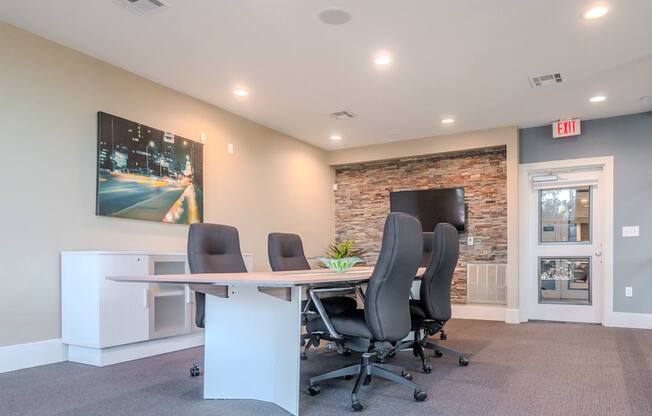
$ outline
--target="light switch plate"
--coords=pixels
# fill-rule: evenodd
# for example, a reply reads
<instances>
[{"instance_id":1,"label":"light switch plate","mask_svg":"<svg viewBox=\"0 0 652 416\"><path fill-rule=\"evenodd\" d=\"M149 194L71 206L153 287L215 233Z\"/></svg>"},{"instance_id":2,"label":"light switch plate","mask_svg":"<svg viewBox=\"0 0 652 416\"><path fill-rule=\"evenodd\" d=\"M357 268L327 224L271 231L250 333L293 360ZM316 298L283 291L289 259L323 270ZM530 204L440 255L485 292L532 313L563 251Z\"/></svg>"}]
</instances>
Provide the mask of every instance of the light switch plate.
<instances>
[{"instance_id":1,"label":"light switch plate","mask_svg":"<svg viewBox=\"0 0 652 416\"><path fill-rule=\"evenodd\" d=\"M205 144L206 142L206 134L203 132L201 132L200 135L200 143Z\"/></svg>"},{"instance_id":2,"label":"light switch plate","mask_svg":"<svg viewBox=\"0 0 652 416\"><path fill-rule=\"evenodd\" d=\"M234 145L231 143L230 142L227 146L227 151L229 154L233 154L234 152Z\"/></svg>"},{"instance_id":3,"label":"light switch plate","mask_svg":"<svg viewBox=\"0 0 652 416\"><path fill-rule=\"evenodd\" d=\"M633 288L631 287L626 287L625 296L628 297L632 297L633 295Z\"/></svg>"},{"instance_id":4,"label":"light switch plate","mask_svg":"<svg viewBox=\"0 0 652 416\"><path fill-rule=\"evenodd\" d=\"M468 236L467 239L467 245L469 246L473 246L474 244L474 237L472 236Z\"/></svg>"},{"instance_id":5,"label":"light switch plate","mask_svg":"<svg viewBox=\"0 0 652 416\"><path fill-rule=\"evenodd\" d=\"M338 190L338 186L335 182L335 184L333 184L333 191L337 191Z\"/></svg>"},{"instance_id":6,"label":"light switch plate","mask_svg":"<svg viewBox=\"0 0 652 416\"><path fill-rule=\"evenodd\" d=\"M639 226L623 226L622 229L622 236L625 237L639 237Z\"/></svg>"}]
</instances>

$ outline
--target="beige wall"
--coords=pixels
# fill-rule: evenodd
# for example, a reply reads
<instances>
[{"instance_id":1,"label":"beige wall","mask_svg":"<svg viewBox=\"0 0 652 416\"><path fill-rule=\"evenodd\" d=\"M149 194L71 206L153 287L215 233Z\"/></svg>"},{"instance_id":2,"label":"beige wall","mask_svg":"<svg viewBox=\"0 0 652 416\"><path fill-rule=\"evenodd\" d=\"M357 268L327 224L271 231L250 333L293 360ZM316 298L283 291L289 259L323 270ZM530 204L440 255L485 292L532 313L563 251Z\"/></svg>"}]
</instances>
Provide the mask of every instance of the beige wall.
<instances>
[{"instance_id":1,"label":"beige wall","mask_svg":"<svg viewBox=\"0 0 652 416\"><path fill-rule=\"evenodd\" d=\"M2 177L0 206L0 346L60 337L59 251L65 250L101 249L112 250L185 250L187 227L95 216L96 111L104 111L190 138L197 138L203 130L207 135L204 157L205 221L236 225L240 231L242 249L255 255L255 269L267 269L266 238L269 231L293 231L302 235L308 256L321 253L334 236L333 173L328 164L326 152L237 116L119 69L7 25L0 22L0 170ZM235 155L226 154L227 143L235 143Z\"/></svg>"},{"instance_id":2,"label":"beige wall","mask_svg":"<svg viewBox=\"0 0 652 416\"><path fill-rule=\"evenodd\" d=\"M334 166L351 164L363 162L393 159L414 156L430 155L506 145L507 205L507 302L506 321L512 323L519 323L518 306L518 209L518 157L519 151L518 128L514 126L456 134L437 136L384 144L345 149L331 152L329 156L329 163Z\"/></svg>"}]
</instances>

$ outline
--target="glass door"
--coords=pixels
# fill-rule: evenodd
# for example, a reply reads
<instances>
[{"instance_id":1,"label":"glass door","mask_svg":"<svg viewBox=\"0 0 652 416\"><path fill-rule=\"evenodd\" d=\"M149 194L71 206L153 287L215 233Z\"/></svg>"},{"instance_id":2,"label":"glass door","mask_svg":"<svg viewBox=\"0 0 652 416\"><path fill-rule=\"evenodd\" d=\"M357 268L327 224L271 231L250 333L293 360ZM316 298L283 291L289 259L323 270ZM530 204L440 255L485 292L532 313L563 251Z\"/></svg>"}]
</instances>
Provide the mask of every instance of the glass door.
<instances>
[{"instance_id":1,"label":"glass door","mask_svg":"<svg viewBox=\"0 0 652 416\"><path fill-rule=\"evenodd\" d=\"M530 319L577 322L601 322L600 292L601 288L601 234L599 183L599 177L587 177L586 173L565 173L562 180L553 180L559 176L550 174L540 182L533 180L531 184L530 224L536 227L536 232L530 233L532 254L529 259L531 263L530 288Z\"/></svg>"}]
</instances>

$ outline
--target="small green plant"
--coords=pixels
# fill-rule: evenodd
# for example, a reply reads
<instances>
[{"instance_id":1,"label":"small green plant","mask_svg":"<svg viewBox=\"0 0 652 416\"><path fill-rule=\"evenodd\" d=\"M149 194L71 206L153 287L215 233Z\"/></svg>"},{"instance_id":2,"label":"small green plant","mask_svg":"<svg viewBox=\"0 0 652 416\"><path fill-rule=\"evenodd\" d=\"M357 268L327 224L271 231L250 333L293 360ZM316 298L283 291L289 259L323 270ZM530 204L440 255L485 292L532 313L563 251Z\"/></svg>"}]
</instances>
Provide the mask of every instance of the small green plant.
<instances>
[{"instance_id":1,"label":"small green plant","mask_svg":"<svg viewBox=\"0 0 652 416\"><path fill-rule=\"evenodd\" d=\"M364 251L355 247L355 243L353 239L339 242L337 241L333 244L329 245L326 253L326 257L336 259L351 257L361 257L364 253Z\"/></svg>"},{"instance_id":2,"label":"small green plant","mask_svg":"<svg viewBox=\"0 0 652 416\"><path fill-rule=\"evenodd\" d=\"M326 267L337 272L345 272L356 264L365 262L361 257L364 253L364 251L355 247L355 243L352 239L346 241L337 241L333 244L329 245L324 257L319 257L322 267Z\"/></svg>"}]
</instances>

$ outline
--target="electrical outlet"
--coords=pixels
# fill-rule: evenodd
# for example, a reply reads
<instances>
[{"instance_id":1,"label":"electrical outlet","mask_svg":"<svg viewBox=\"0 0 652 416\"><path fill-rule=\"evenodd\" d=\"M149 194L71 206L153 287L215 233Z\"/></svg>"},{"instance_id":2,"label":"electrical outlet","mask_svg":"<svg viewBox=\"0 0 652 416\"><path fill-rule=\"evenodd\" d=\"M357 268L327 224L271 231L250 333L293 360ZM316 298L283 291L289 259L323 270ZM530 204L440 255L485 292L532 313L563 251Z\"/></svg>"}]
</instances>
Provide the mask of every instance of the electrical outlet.
<instances>
[{"instance_id":1,"label":"electrical outlet","mask_svg":"<svg viewBox=\"0 0 652 416\"><path fill-rule=\"evenodd\" d=\"M338 186L337 184L333 184L333 191L337 191L338 190Z\"/></svg>"},{"instance_id":2,"label":"electrical outlet","mask_svg":"<svg viewBox=\"0 0 652 416\"><path fill-rule=\"evenodd\" d=\"M200 143L205 144L206 142L206 134L203 132L201 132L200 135Z\"/></svg>"},{"instance_id":3,"label":"electrical outlet","mask_svg":"<svg viewBox=\"0 0 652 416\"><path fill-rule=\"evenodd\" d=\"M469 246L473 246L474 244L474 237L472 236L468 236L467 239L467 245Z\"/></svg>"},{"instance_id":4,"label":"electrical outlet","mask_svg":"<svg viewBox=\"0 0 652 416\"><path fill-rule=\"evenodd\" d=\"M626 287L625 290L625 296L628 297L632 297L633 295L633 288L631 287Z\"/></svg>"}]
</instances>

